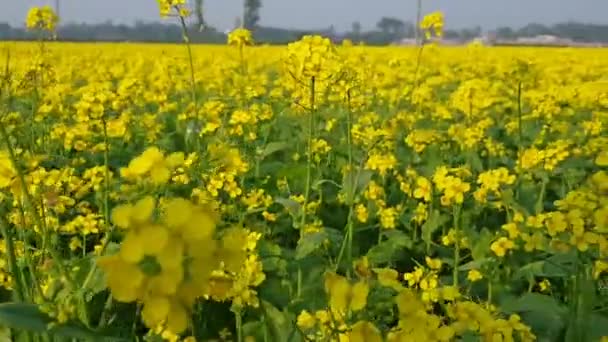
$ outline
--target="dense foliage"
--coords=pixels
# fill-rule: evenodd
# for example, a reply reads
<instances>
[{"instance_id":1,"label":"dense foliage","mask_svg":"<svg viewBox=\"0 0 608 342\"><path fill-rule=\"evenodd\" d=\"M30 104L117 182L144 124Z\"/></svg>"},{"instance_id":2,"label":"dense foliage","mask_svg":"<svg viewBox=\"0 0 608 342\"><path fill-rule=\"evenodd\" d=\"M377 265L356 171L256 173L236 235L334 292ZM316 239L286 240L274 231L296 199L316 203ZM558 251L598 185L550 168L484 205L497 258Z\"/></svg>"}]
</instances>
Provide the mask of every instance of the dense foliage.
<instances>
[{"instance_id":1,"label":"dense foliage","mask_svg":"<svg viewBox=\"0 0 608 342\"><path fill-rule=\"evenodd\" d=\"M608 174L608 51L600 50L494 48L472 45L465 48L382 48L333 46L328 39L310 35L285 47L252 47L251 32L240 28L229 36L230 47L39 43L4 43L0 101L0 226L2 234L0 273L6 304L0 304L0 320L14 340L167 340L306 341L598 341L607 334ZM27 20L32 29L52 32L57 20L43 10ZM427 15L421 26L429 36L441 35L442 15ZM186 9L174 4L164 14L187 15Z\"/></svg>"}]
</instances>

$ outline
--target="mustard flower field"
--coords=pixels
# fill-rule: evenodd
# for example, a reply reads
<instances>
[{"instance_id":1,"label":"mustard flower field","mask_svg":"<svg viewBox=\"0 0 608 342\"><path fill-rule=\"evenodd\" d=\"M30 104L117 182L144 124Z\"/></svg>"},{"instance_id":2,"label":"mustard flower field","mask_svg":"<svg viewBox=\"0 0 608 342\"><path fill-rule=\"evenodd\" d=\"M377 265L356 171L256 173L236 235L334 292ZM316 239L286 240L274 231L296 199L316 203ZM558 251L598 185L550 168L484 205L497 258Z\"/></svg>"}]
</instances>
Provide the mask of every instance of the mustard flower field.
<instances>
[{"instance_id":1,"label":"mustard flower field","mask_svg":"<svg viewBox=\"0 0 608 342\"><path fill-rule=\"evenodd\" d=\"M608 325L608 50L594 49L485 47L475 43L465 47L369 47L346 44L336 46L323 37L307 36L287 46L254 46L250 32L237 28L224 46L126 44L77 44L49 42L0 43L0 294L0 341L324 341L608 341ZM49 34L58 19L41 8L28 19L28 26ZM422 25L429 37L441 34L440 18L429 16ZM185 9L173 4L164 10L186 16Z\"/></svg>"}]
</instances>

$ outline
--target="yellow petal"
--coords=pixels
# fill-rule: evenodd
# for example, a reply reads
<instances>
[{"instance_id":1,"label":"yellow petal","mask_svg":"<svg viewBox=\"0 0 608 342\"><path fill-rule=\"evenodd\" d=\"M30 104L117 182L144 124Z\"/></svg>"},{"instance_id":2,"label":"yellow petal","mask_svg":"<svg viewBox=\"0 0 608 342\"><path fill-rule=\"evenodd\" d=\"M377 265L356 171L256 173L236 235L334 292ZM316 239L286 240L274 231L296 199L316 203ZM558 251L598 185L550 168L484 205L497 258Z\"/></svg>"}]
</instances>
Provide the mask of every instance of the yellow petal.
<instances>
[{"instance_id":1,"label":"yellow petal","mask_svg":"<svg viewBox=\"0 0 608 342\"><path fill-rule=\"evenodd\" d=\"M167 157L165 161L168 167L174 169L184 164L185 158L185 156L183 152L175 152L167 156Z\"/></svg>"},{"instance_id":2,"label":"yellow petal","mask_svg":"<svg viewBox=\"0 0 608 342\"><path fill-rule=\"evenodd\" d=\"M369 322L363 321L359 321L353 325L350 334L348 342L383 342L382 336L379 330L376 326Z\"/></svg>"},{"instance_id":3,"label":"yellow petal","mask_svg":"<svg viewBox=\"0 0 608 342\"><path fill-rule=\"evenodd\" d=\"M145 300L142 312L142 318L147 327L155 327L163 323L163 322L167 317L169 313L170 309L170 302L168 298L163 296L154 296Z\"/></svg>"},{"instance_id":4,"label":"yellow petal","mask_svg":"<svg viewBox=\"0 0 608 342\"><path fill-rule=\"evenodd\" d=\"M108 272L108 286L116 300L124 302L132 302L137 300L141 293L141 288L144 278L144 273L136 266L138 265L124 263L118 270Z\"/></svg>"},{"instance_id":5,"label":"yellow petal","mask_svg":"<svg viewBox=\"0 0 608 342\"><path fill-rule=\"evenodd\" d=\"M106 274L107 284L113 295L118 301L127 302L135 301L138 297L141 286L143 282L144 276L137 266L126 262L117 255L100 257L97 262L99 266Z\"/></svg>"},{"instance_id":6,"label":"yellow petal","mask_svg":"<svg viewBox=\"0 0 608 342\"><path fill-rule=\"evenodd\" d=\"M163 249L157 256L158 262L160 263L162 270L169 269L175 269L181 267L183 259L183 244L181 240L174 238L169 238L168 242Z\"/></svg>"},{"instance_id":7,"label":"yellow petal","mask_svg":"<svg viewBox=\"0 0 608 342\"><path fill-rule=\"evenodd\" d=\"M147 149L142 153L141 157L147 160L150 160L152 164L156 164L163 161L164 157L163 152L158 149L157 147L153 146Z\"/></svg>"},{"instance_id":8,"label":"yellow petal","mask_svg":"<svg viewBox=\"0 0 608 342\"><path fill-rule=\"evenodd\" d=\"M163 269L161 273L151 278L148 287L148 291L155 294L162 295L174 295L183 279L183 272L181 268L174 269Z\"/></svg>"},{"instance_id":9,"label":"yellow petal","mask_svg":"<svg viewBox=\"0 0 608 342\"><path fill-rule=\"evenodd\" d=\"M331 309L339 313L343 313L347 311L348 305L349 295L351 290L351 286L347 279L343 277L337 277L332 280L330 286L330 305Z\"/></svg>"},{"instance_id":10,"label":"yellow petal","mask_svg":"<svg viewBox=\"0 0 608 342\"><path fill-rule=\"evenodd\" d=\"M177 290L177 295L182 302L186 305L191 306L195 303L197 298L201 296L203 289L202 284L197 283L193 281L187 281L181 283L178 292ZM206 288L206 284L205 285Z\"/></svg>"},{"instance_id":11,"label":"yellow petal","mask_svg":"<svg viewBox=\"0 0 608 342\"><path fill-rule=\"evenodd\" d=\"M129 163L128 168L124 171L125 175L132 176L141 176L147 173L153 165L153 161L149 159L140 156L135 158Z\"/></svg>"},{"instance_id":12,"label":"yellow petal","mask_svg":"<svg viewBox=\"0 0 608 342\"><path fill-rule=\"evenodd\" d=\"M352 311L358 311L364 309L367 303L367 298L369 291L369 287L367 283L362 281L355 283L352 287L352 294L350 306Z\"/></svg>"},{"instance_id":13,"label":"yellow petal","mask_svg":"<svg viewBox=\"0 0 608 342\"><path fill-rule=\"evenodd\" d=\"M196 259L203 259L211 261L215 252L218 248L218 242L215 240L211 240L202 242L193 240L186 240L187 247L188 251L188 255Z\"/></svg>"},{"instance_id":14,"label":"yellow petal","mask_svg":"<svg viewBox=\"0 0 608 342\"><path fill-rule=\"evenodd\" d=\"M217 250L216 254L219 260L222 260L225 269L230 272L237 273L241 268L247 257L246 251L239 249L235 249L223 247Z\"/></svg>"},{"instance_id":15,"label":"yellow petal","mask_svg":"<svg viewBox=\"0 0 608 342\"><path fill-rule=\"evenodd\" d=\"M206 212L202 211L195 211L192 215L182 228L182 234L185 240L202 240L210 238L214 234L216 226L215 222L212 216Z\"/></svg>"},{"instance_id":16,"label":"yellow petal","mask_svg":"<svg viewBox=\"0 0 608 342\"><path fill-rule=\"evenodd\" d=\"M152 168L151 170L150 177L151 181L155 184L160 185L164 184L168 182L171 176L171 173L169 169L165 166L161 164L161 165Z\"/></svg>"},{"instance_id":17,"label":"yellow petal","mask_svg":"<svg viewBox=\"0 0 608 342\"><path fill-rule=\"evenodd\" d=\"M155 199L151 196L146 196L138 201L135 205L132 210L132 219L138 222L144 222L150 219L154 210L155 206Z\"/></svg>"},{"instance_id":18,"label":"yellow petal","mask_svg":"<svg viewBox=\"0 0 608 342\"><path fill-rule=\"evenodd\" d=\"M608 166L608 151L602 151L597 157L595 163L599 166Z\"/></svg>"},{"instance_id":19,"label":"yellow petal","mask_svg":"<svg viewBox=\"0 0 608 342\"><path fill-rule=\"evenodd\" d=\"M168 230L161 226L152 225L142 229L139 233L140 238L146 255L155 255L161 252L167 244L169 239L169 235Z\"/></svg>"},{"instance_id":20,"label":"yellow petal","mask_svg":"<svg viewBox=\"0 0 608 342\"><path fill-rule=\"evenodd\" d=\"M115 207L112 211L112 222L117 226L121 228L127 229L130 225L131 217L133 210L133 205L128 204Z\"/></svg>"},{"instance_id":21,"label":"yellow petal","mask_svg":"<svg viewBox=\"0 0 608 342\"><path fill-rule=\"evenodd\" d=\"M210 278L213 271L219 268L220 265L217 259L194 259L190 264L190 269L191 279L193 283L199 284L202 289L207 286Z\"/></svg>"},{"instance_id":22,"label":"yellow petal","mask_svg":"<svg viewBox=\"0 0 608 342\"><path fill-rule=\"evenodd\" d=\"M185 199L181 198L176 198L168 201L165 206L165 220L167 225L172 228L176 228L183 225L190 220L192 215L193 207L192 203Z\"/></svg>"},{"instance_id":23,"label":"yellow petal","mask_svg":"<svg viewBox=\"0 0 608 342\"><path fill-rule=\"evenodd\" d=\"M130 231L125 238L122 243L120 250L120 255L123 260L129 263L133 263L134 264L140 262L144 257L144 247L143 242L139 235L134 231Z\"/></svg>"},{"instance_id":24,"label":"yellow petal","mask_svg":"<svg viewBox=\"0 0 608 342\"><path fill-rule=\"evenodd\" d=\"M167 325L168 330L176 334L179 334L185 331L188 327L188 314L185 308L180 304L176 302L173 302L170 309L168 316Z\"/></svg>"}]
</instances>

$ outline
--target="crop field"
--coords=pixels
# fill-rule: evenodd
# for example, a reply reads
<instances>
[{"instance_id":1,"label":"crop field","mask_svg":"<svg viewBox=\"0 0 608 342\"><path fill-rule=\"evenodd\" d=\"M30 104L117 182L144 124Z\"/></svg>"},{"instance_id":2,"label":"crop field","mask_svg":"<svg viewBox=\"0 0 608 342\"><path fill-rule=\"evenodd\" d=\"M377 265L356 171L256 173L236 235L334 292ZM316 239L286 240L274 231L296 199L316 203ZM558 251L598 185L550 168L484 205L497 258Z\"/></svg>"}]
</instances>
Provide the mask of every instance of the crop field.
<instances>
[{"instance_id":1,"label":"crop field","mask_svg":"<svg viewBox=\"0 0 608 342\"><path fill-rule=\"evenodd\" d=\"M286 46L252 46L247 31L237 29L226 46L126 44L15 43L0 42L0 298L1 340L20 341L479 341L607 341L608 330L608 50L600 49L466 47L370 47L347 44L335 46L326 39L312 35Z\"/></svg>"}]
</instances>

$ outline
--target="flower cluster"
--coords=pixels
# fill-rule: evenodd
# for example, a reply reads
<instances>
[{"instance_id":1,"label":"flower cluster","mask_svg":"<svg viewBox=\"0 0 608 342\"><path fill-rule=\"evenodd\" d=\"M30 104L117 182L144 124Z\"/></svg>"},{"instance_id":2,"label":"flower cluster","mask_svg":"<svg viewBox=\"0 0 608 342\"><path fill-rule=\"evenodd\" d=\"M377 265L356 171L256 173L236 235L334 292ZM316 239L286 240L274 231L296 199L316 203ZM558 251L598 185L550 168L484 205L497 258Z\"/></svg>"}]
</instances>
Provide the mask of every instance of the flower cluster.
<instances>
[{"instance_id":1,"label":"flower cluster","mask_svg":"<svg viewBox=\"0 0 608 342\"><path fill-rule=\"evenodd\" d=\"M170 15L174 9L178 15L185 18L189 16L190 12L186 5L186 0L157 0L159 7L160 16L164 18Z\"/></svg>"},{"instance_id":2,"label":"flower cluster","mask_svg":"<svg viewBox=\"0 0 608 342\"><path fill-rule=\"evenodd\" d=\"M442 206L450 206L454 204L462 204L464 200L464 196L471 188L469 183L464 181L460 177L453 175L449 175L450 170L445 167L438 167L433 176L433 182L436 188L440 191L442 191L442 195L440 199ZM469 170L463 169L465 175L469 174Z\"/></svg>"},{"instance_id":3,"label":"flower cluster","mask_svg":"<svg viewBox=\"0 0 608 342\"><path fill-rule=\"evenodd\" d=\"M0 149L0 189L5 188L11 186L16 178L16 171L13 164L8 152Z\"/></svg>"},{"instance_id":4,"label":"flower cluster","mask_svg":"<svg viewBox=\"0 0 608 342\"><path fill-rule=\"evenodd\" d=\"M358 332L361 327L353 326L353 331L349 332L347 321L351 315L364 309L367 304L369 289L369 285L364 278L353 284L346 278L332 272L326 273L324 283L325 291L328 297L328 308L316 311L314 315L305 310L300 313L297 319L298 326L306 333L309 338L319 340L331 338L337 331L340 336L345 337L351 334L366 333L362 332ZM371 328L379 335L377 328Z\"/></svg>"},{"instance_id":5,"label":"flower cluster","mask_svg":"<svg viewBox=\"0 0 608 342\"><path fill-rule=\"evenodd\" d=\"M501 190L503 186L511 185L516 181L516 176L509 173L508 169L501 167L501 168L485 171L479 174L477 182L479 184L479 188L474 193L474 198L481 203L486 203L489 196L497 200L501 198L502 196Z\"/></svg>"},{"instance_id":6,"label":"flower cluster","mask_svg":"<svg viewBox=\"0 0 608 342\"><path fill-rule=\"evenodd\" d=\"M285 83L289 85L293 92L292 96L297 99L295 108L306 109L306 111L313 109L326 100L316 94L325 94L332 87L336 77L340 75L340 70L342 65L342 61L335 48L329 39L319 36L311 36L309 35L296 42L291 43L288 45L284 59L284 64L287 74Z\"/></svg>"},{"instance_id":7,"label":"flower cluster","mask_svg":"<svg viewBox=\"0 0 608 342\"><path fill-rule=\"evenodd\" d=\"M126 168L121 168L121 176L126 179L138 182L146 182L149 180L152 184L159 185L166 184L171 178L173 171L184 164L184 154L180 152L173 153L165 157L162 151L155 147L150 147L144 151L141 155L133 159Z\"/></svg>"},{"instance_id":8,"label":"flower cluster","mask_svg":"<svg viewBox=\"0 0 608 342\"><path fill-rule=\"evenodd\" d=\"M152 197L145 197L134 204L126 204L115 208L112 213L112 219L115 225L128 231L118 254L100 258L98 263L107 275L107 282L115 299L125 302L139 301L143 303L142 318L148 327L154 327L165 322L170 331L180 333L187 329L189 313L196 298L202 296L214 269L219 267L219 261L215 255L216 251L212 248L201 248L201 246L213 246L214 241L215 221L214 214L202 208L198 208L189 202L179 198L160 199L159 203Z\"/></svg>"},{"instance_id":9,"label":"flower cluster","mask_svg":"<svg viewBox=\"0 0 608 342\"><path fill-rule=\"evenodd\" d=\"M42 7L32 7L29 11L27 15L26 22L26 26L28 30L37 30L46 31L52 33L54 32L59 21L59 18L53 9L49 6L44 6Z\"/></svg>"},{"instance_id":10,"label":"flower cluster","mask_svg":"<svg viewBox=\"0 0 608 342\"><path fill-rule=\"evenodd\" d=\"M247 29L243 28L238 28L229 33L228 37L228 41L227 41L229 45L234 45L240 48L246 45L251 45L254 43L253 39L252 32Z\"/></svg>"},{"instance_id":11,"label":"flower cluster","mask_svg":"<svg viewBox=\"0 0 608 342\"><path fill-rule=\"evenodd\" d=\"M428 14L424 17L420 23L420 28L424 31L426 39L431 39L433 35L440 38L443 34L444 22L444 16L442 12L435 12Z\"/></svg>"}]
</instances>

